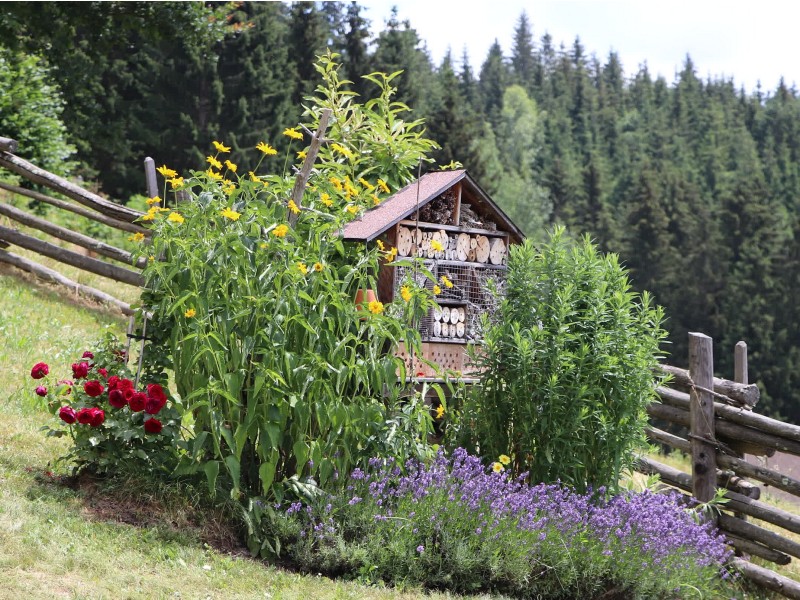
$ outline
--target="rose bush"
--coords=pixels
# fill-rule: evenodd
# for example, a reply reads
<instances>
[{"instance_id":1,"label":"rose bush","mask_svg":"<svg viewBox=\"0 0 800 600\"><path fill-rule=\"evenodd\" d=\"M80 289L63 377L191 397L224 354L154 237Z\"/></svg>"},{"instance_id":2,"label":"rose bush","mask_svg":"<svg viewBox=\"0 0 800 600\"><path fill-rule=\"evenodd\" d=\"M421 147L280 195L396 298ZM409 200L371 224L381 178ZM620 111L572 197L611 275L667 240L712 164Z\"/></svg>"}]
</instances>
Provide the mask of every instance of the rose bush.
<instances>
[{"instance_id":1,"label":"rose bush","mask_svg":"<svg viewBox=\"0 0 800 600\"><path fill-rule=\"evenodd\" d=\"M115 336L109 335L91 351L87 350L72 366L73 380L47 381L50 366L39 362L31 369L31 378L46 381L35 388L35 394L44 399L51 413L58 417L64 426L44 428L49 436L71 436L73 444L68 454L61 458L74 464L75 473L85 471L97 474L108 474L127 469L172 471L177 463L181 443L180 432L180 414L164 387L152 382L137 391L132 375L125 364L125 354Z\"/></svg>"}]
</instances>

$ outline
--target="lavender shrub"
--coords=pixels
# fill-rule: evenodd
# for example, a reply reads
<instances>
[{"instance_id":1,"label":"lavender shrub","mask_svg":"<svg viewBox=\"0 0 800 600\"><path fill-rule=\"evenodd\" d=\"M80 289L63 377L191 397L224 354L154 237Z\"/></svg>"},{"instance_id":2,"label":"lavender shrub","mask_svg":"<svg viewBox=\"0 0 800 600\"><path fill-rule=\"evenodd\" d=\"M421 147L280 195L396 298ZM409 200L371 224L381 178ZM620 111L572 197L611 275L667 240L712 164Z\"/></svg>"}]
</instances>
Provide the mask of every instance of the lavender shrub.
<instances>
[{"instance_id":1,"label":"lavender shrub","mask_svg":"<svg viewBox=\"0 0 800 600\"><path fill-rule=\"evenodd\" d=\"M431 465L409 462L403 470L391 461L371 460L368 471L354 470L341 492L311 505L293 503L273 525L292 559L303 567L331 574L448 589L461 593L491 590L526 598L591 598L600 596L626 598L680 598L689 590L712 598L721 585L730 553L710 524L698 524L677 495L624 493L604 500L603 489L594 494L578 494L561 485L528 485L522 476L515 479L483 466L479 459L458 448L449 459L441 451Z\"/></svg>"}]
</instances>

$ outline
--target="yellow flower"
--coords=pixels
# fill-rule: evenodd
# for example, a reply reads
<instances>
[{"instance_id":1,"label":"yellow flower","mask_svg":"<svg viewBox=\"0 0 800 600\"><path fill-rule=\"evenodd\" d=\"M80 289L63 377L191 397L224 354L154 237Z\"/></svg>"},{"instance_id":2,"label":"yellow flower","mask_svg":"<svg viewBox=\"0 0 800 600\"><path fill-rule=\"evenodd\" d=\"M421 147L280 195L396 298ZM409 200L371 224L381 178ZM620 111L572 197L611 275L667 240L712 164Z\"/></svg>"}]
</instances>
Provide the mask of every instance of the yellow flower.
<instances>
[{"instance_id":1,"label":"yellow flower","mask_svg":"<svg viewBox=\"0 0 800 600\"><path fill-rule=\"evenodd\" d=\"M504 466L508 465L511 461L510 457L504 454L499 456L498 461Z\"/></svg>"},{"instance_id":2,"label":"yellow flower","mask_svg":"<svg viewBox=\"0 0 800 600\"><path fill-rule=\"evenodd\" d=\"M148 258L148 259L150 262L154 262L155 261L155 257L154 255L150 255Z\"/></svg>"},{"instance_id":3,"label":"yellow flower","mask_svg":"<svg viewBox=\"0 0 800 600\"><path fill-rule=\"evenodd\" d=\"M267 242L263 242L259 245L260 249L266 249L268 247L268 243Z\"/></svg>"},{"instance_id":4,"label":"yellow flower","mask_svg":"<svg viewBox=\"0 0 800 600\"><path fill-rule=\"evenodd\" d=\"M358 211L358 207L357 207L354 205L348 205L346 209L350 214L355 215L356 215Z\"/></svg>"},{"instance_id":5,"label":"yellow flower","mask_svg":"<svg viewBox=\"0 0 800 600\"><path fill-rule=\"evenodd\" d=\"M162 200L159 196L155 196L147 199L146 202L149 206L160 203Z\"/></svg>"},{"instance_id":6,"label":"yellow flower","mask_svg":"<svg viewBox=\"0 0 800 600\"><path fill-rule=\"evenodd\" d=\"M494 462L493 464L492 462L492 469L496 474L505 470L504 466L498 462Z\"/></svg>"},{"instance_id":7,"label":"yellow flower","mask_svg":"<svg viewBox=\"0 0 800 600\"><path fill-rule=\"evenodd\" d=\"M228 169L234 173L236 173L238 166L234 163L233 163L229 160L225 160L225 165Z\"/></svg>"},{"instance_id":8,"label":"yellow flower","mask_svg":"<svg viewBox=\"0 0 800 600\"><path fill-rule=\"evenodd\" d=\"M184 178L182 177L177 177L167 180L170 184L172 189L175 189L183 186L184 184Z\"/></svg>"},{"instance_id":9,"label":"yellow flower","mask_svg":"<svg viewBox=\"0 0 800 600\"><path fill-rule=\"evenodd\" d=\"M443 405L439 405L436 410L436 419L441 419L445 413L445 409Z\"/></svg>"},{"instance_id":10,"label":"yellow flower","mask_svg":"<svg viewBox=\"0 0 800 600\"><path fill-rule=\"evenodd\" d=\"M297 140L303 139L303 134L299 132L296 128L287 128L283 131L283 135L288 137L292 139L299 139Z\"/></svg>"},{"instance_id":11,"label":"yellow flower","mask_svg":"<svg viewBox=\"0 0 800 600\"><path fill-rule=\"evenodd\" d=\"M184 316L187 318L191 318L195 316L196 315L196 311L194 308L190 308L185 311Z\"/></svg>"},{"instance_id":12,"label":"yellow flower","mask_svg":"<svg viewBox=\"0 0 800 600\"><path fill-rule=\"evenodd\" d=\"M372 194L371 197L373 200L373 204L376 206L380 204L381 200L376 194Z\"/></svg>"},{"instance_id":13,"label":"yellow flower","mask_svg":"<svg viewBox=\"0 0 800 600\"><path fill-rule=\"evenodd\" d=\"M224 217L233 221L239 220L241 213L237 212L230 208L225 208L220 214Z\"/></svg>"},{"instance_id":14,"label":"yellow flower","mask_svg":"<svg viewBox=\"0 0 800 600\"><path fill-rule=\"evenodd\" d=\"M330 199L330 195L326 193L323 193L320 198L320 200L325 206L330 207L333 205L333 201Z\"/></svg>"},{"instance_id":15,"label":"yellow flower","mask_svg":"<svg viewBox=\"0 0 800 600\"><path fill-rule=\"evenodd\" d=\"M288 226L284 224L280 224L276 228L272 230L272 234L276 237L282 238L285 237L288 232Z\"/></svg>"},{"instance_id":16,"label":"yellow flower","mask_svg":"<svg viewBox=\"0 0 800 600\"><path fill-rule=\"evenodd\" d=\"M337 143L333 143L331 146L333 150L349 158L353 157L353 153L345 147Z\"/></svg>"},{"instance_id":17,"label":"yellow flower","mask_svg":"<svg viewBox=\"0 0 800 600\"><path fill-rule=\"evenodd\" d=\"M212 143L217 151L222 153L226 153L230 152L231 148L225 146L221 143L217 141L213 141Z\"/></svg>"},{"instance_id":18,"label":"yellow flower","mask_svg":"<svg viewBox=\"0 0 800 600\"><path fill-rule=\"evenodd\" d=\"M371 184L366 180L362 177L358 179L359 183L368 190L371 191L373 190L375 186Z\"/></svg>"},{"instance_id":19,"label":"yellow flower","mask_svg":"<svg viewBox=\"0 0 800 600\"><path fill-rule=\"evenodd\" d=\"M288 208L291 212L295 214L299 214L300 210L296 203L295 204L294 200L289 200L288 204Z\"/></svg>"},{"instance_id":20,"label":"yellow flower","mask_svg":"<svg viewBox=\"0 0 800 600\"><path fill-rule=\"evenodd\" d=\"M236 187L234 183L226 179L222 183L222 188L224 193L229 196L235 191Z\"/></svg>"},{"instance_id":21,"label":"yellow flower","mask_svg":"<svg viewBox=\"0 0 800 600\"><path fill-rule=\"evenodd\" d=\"M297 158L300 159L305 159L307 156L307 152L303 150L304 151L298 151L297 154Z\"/></svg>"},{"instance_id":22,"label":"yellow flower","mask_svg":"<svg viewBox=\"0 0 800 600\"><path fill-rule=\"evenodd\" d=\"M151 221L155 219L155 214L149 212L144 215L141 218L142 221Z\"/></svg>"},{"instance_id":23,"label":"yellow flower","mask_svg":"<svg viewBox=\"0 0 800 600\"><path fill-rule=\"evenodd\" d=\"M379 178L377 182L378 187L385 193L390 193L390 189L387 185L385 181Z\"/></svg>"},{"instance_id":24,"label":"yellow flower","mask_svg":"<svg viewBox=\"0 0 800 600\"><path fill-rule=\"evenodd\" d=\"M138 232L131 235L128 239L129 241L140 242L142 242L145 238L144 234L140 232Z\"/></svg>"},{"instance_id":25,"label":"yellow flower","mask_svg":"<svg viewBox=\"0 0 800 600\"><path fill-rule=\"evenodd\" d=\"M385 250L385 245L383 241L379 239L375 241L376 242L380 250L383 251Z\"/></svg>"},{"instance_id":26,"label":"yellow flower","mask_svg":"<svg viewBox=\"0 0 800 600\"><path fill-rule=\"evenodd\" d=\"M306 265L304 263L300 262L297 265L299 271L304 275L308 274L308 269Z\"/></svg>"},{"instance_id":27,"label":"yellow flower","mask_svg":"<svg viewBox=\"0 0 800 600\"><path fill-rule=\"evenodd\" d=\"M330 177L329 180L331 184L333 184L335 189L340 192L344 190L341 180L335 177Z\"/></svg>"},{"instance_id":28,"label":"yellow flower","mask_svg":"<svg viewBox=\"0 0 800 600\"><path fill-rule=\"evenodd\" d=\"M219 181L222 180L222 175L219 173L215 172L210 168L205 172L207 176L213 180Z\"/></svg>"},{"instance_id":29,"label":"yellow flower","mask_svg":"<svg viewBox=\"0 0 800 600\"><path fill-rule=\"evenodd\" d=\"M448 278L448 277L443 275L442 277L441 275L441 281L444 286L449 289L453 287L454 285Z\"/></svg>"},{"instance_id":30,"label":"yellow flower","mask_svg":"<svg viewBox=\"0 0 800 600\"><path fill-rule=\"evenodd\" d=\"M369 311L373 314L377 315L383 312L384 308L383 303L377 300L369 302L368 307Z\"/></svg>"},{"instance_id":31,"label":"yellow flower","mask_svg":"<svg viewBox=\"0 0 800 600\"><path fill-rule=\"evenodd\" d=\"M209 164L217 169L222 169L222 163L214 157L209 155L206 159Z\"/></svg>"},{"instance_id":32,"label":"yellow flower","mask_svg":"<svg viewBox=\"0 0 800 600\"><path fill-rule=\"evenodd\" d=\"M402 286L400 292L402 297L405 302L409 302L412 298L412 294L411 290L409 286Z\"/></svg>"},{"instance_id":33,"label":"yellow flower","mask_svg":"<svg viewBox=\"0 0 800 600\"><path fill-rule=\"evenodd\" d=\"M440 252L444 250L444 248L442 244L437 240L432 240L430 246L433 251Z\"/></svg>"},{"instance_id":34,"label":"yellow flower","mask_svg":"<svg viewBox=\"0 0 800 600\"><path fill-rule=\"evenodd\" d=\"M178 223L178 224L183 223L185 219L184 218L183 216L176 212L171 212L168 217L168 221Z\"/></svg>"},{"instance_id":35,"label":"yellow flower","mask_svg":"<svg viewBox=\"0 0 800 600\"><path fill-rule=\"evenodd\" d=\"M432 291L433 291L434 295L438 295L442 293L442 289L441 288L439 285L435 284Z\"/></svg>"},{"instance_id":36,"label":"yellow flower","mask_svg":"<svg viewBox=\"0 0 800 600\"><path fill-rule=\"evenodd\" d=\"M260 180L256 174L252 171L249 171L248 174L250 178L251 181L256 182L260 182Z\"/></svg>"},{"instance_id":37,"label":"yellow flower","mask_svg":"<svg viewBox=\"0 0 800 600\"><path fill-rule=\"evenodd\" d=\"M391 247L393 248L390 248L386 255L387 261L391 262L396 258L398 251L396 247Z\"/></svg>"},{"instance_id":38,"label":"yellow flower","mask_svg":"<svg viewBox=\"0 0 800 600\"><path fill-rule=\"evenodd\" d=\"M315 262L313 266L314 271L319 272L320 272L324 269L324 265L323 264L319 262Z\"/></svg>"},{"instance_id":39,"label":"yellow flower","mask_svg":"<svg viewBox=\"0 0 800 600\"><path fill-rule=\"evenodd\" d=\"M176 171L170 169L165 165L163 165L156 170L164 177L167 178L172 178L178 175Z\"/></svg>"},{"instance_id":40,"label":"yellow flower","mask_svg":"<svg viewBox=\"0 0 800 600\"><path fill-rule=\"evenodd\" d=\"M277 150L269 145L263 142L259 142L256 148L266 155L277 155Z\"/></svg>"}]
</instances>

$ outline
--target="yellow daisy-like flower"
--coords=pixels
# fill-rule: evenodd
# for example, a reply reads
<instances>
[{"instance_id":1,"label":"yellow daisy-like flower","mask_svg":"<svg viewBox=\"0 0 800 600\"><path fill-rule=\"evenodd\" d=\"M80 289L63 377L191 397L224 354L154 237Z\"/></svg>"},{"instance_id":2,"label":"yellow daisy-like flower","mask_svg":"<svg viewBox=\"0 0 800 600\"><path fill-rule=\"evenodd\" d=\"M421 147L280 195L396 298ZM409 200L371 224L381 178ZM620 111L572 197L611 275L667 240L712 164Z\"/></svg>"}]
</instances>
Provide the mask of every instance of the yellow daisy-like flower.
<instances>
[{"instance_id":1,"label":"yellow daisy-like flower","mask_svg":"<svg viewBox=\"0 0 800 600\"><path fill-rule=\"evenodd\" d=\"M299 139L297 140L303 139L303 134L295 128L287 128L283 131L283 135L288 137L292 139Z\"/></svg>"},{"instance_id":2,"label":"yellow daisy-like flower","mask_svg":"<svg viewBox=\"0 0 800 600\"><path fill-rule=\"evenodd\" d=\"M219 213L224 217L233 221L239 220L241 213L237 212L230 208L226 208Z\"/></svg>"},{"instance_id":3,"label":"yellow daisy-like flower","mask_svg":"<svg viewBox=\"0 0 800 600\"><path fill-rule=\"evenodd\" d=\"M380 250L383 251L385 250L385 245L383 241L379 239L375 241L376 242Z\"/></svg>"},{"instance_id":4,"label":"yellow daisy-like flower","mask_svg":"<svg viewBox=\"0 0 800 600\"><path fill-rule=\"evenodd\" d=\"M434 295L440 295L442 292L442 290L440 286L436 284L435 283L432 290Z\"/></svg>"},{"instance_id":5,"label":"yellow daisy-like flower","mask_svg":"<svg viewBox=\"0 0 800 600\"><path fill-rule=\"evenodd\" d=\"M369 302L368 307L369 311L373 314L377 315L383 312L385 306L379 301L376 300Z\"/></svg>"},{"instance_id":6,"label":"yellow daisy-like flower","mask_svg":"<svg viewBox=\"0 0 800 600\"><path fill-rule=\"evenodd\" d=\"M289 200L288 204L288 208L291 212L295 214L299 214L300 213L300 209L294 201L295 200Z\"/></svg>"},{"instance_id":7,"label":"yellow daisy-like flower","mask_svg":"<svg viewBox=\"0 0 800 600\"><path fill-rule=\"evenodd\" d=\"M209 156L205 159L209 164L217 169L221 170L223 166L221 162L214 157L213 156Z\"/></svg>"},{"instance_id":8,"label":"yellow daisy-like flower","mask_svg":"<svg viewBox=\"0 0 800 600\"><path fill-rule=\"evenodd\" d=\"M229 147L224 146L222 143L217 141L213 141L212 143L217 151L222 153L226 153L230 152L231 148Z\"/></svg>"},{"instance_id":9,"label":"yellow daisy-like flower","mask_svg":"<svg viewBox=\"0 0 800 600\"><path fill-rule=\"evenodd\" d=\"M443 405L439 405L436 410L436 419L441 419L445 413L445 409Z\"/></svg>"},{"instance_id":10,"label":"yellow daisy-like flower","mask_svg":"<svg viewBox=\"0 0 800 600\"><path fill-rule=\"evenodd\" d=\"M196 315L196 311L194 308L190 308L185 311L184 316L187 318L191 318L195 316Z\"/></svg>"},{"instance_id":11,"label":"yellow daisy-like flower","mask_svg":"<svg viewBox=\"0 0 800 600\"><path fill-rule=\"evenodd\" d=\"M324 267L324 265L323 264L319 262L315 262L313 266L313 268L315 272L319 272L323 271Z\"/></svg>"},{"instance_id":12,"label":"yellow daisy-like flower","mask_svg":"<svg viewBox=\"0 0 800 600\"><path fill-rule=\"evenodd\" d=\"M503 454L498 457L498 461L504 466L510 464L511 460L509 456Z\"/></svg>"},{"instance_id":13,"label":"yellow daisy-like flower","mask_svg":"<svg viewBox=\"0 0 800 600\"><path fill-rule=\"evenodd\" d=\"M183 216L176 212L171 212L168 217L168 221L180 224L184 222L185 220Z\"/></svg>"},{"instance_id":14,"label":"yellow daisy-like flower","mask_svg":"<svg viewBox=\"0 0 800 600\"><path fill-rule=\"evenodd\" d=\"M356 215L358 211L358 207L354 205L348 205L346 209L350 214L355 215Z\"/></svg>"},{"instance_id":15,"label":"yellow daisy-like flower","mask_svg":"<svg viewBox=\"0 0 800 600\"><path fill-rule=\"evenodd\" d=\"M441 275L441 281L444 286L449 289L450 288L454 287L454 284L450 281L448 277L443 275L442 277Z\"/></svg>"},{"instance_id":16,"label":"yellow daisy-like flower","mask_svg":"<svg viewBox=\"0 0 800 600\"><path fill-rule=\"evenodd\" d=\"M223 180L222 184L222 188L224 193L229 196L235 191L236 187L234 183L226 179L227 180Z\"/></svg>"},{"instance_id":17,"label":"yellow daisy-like flower","mask_svg":"<svg viewBox=\"0 0 800 600\"><path fill-rule=\"evenodd\" d=\"M236 173L238 168L236 164L231 162L230 160L226 160L224 164L228 169L234 173Z\"/></svg>"},{"instance_id":18,"label":"yellow daisy-like flower","mask_svg":"<svg viewBox=\"0 0 800 600\"><path fill-rule=\"evenodd\" d=\"M287 225L281 224L276 227L271 233L276 237L282 238L285 237L289 229Z\"/></svg>"},{"instance_id":19,"label":"yellow daisy-like flower","mask_svg":"<svg viewBox=\"0 0 800 600\"><path fill-rule=\"evenodd\" d=\"M505 470L504 466L500 463L499 462L496 462L492 463L492 469L496 474Z\"/></svg>"},{"instance_id":20,"label":"yellow daisy-like flower","mask_svg":"<svg viewBox=\"0 0 800 600\"><path fill-rule=\"evenodd\" d=\"M409 302L412 298L412 294L411 289L409 286L402 286L400 291L401 295L401 296L405 302Z\"/></svg>"},{"instance_id":21,"label":"yellow daisy-like flower","mask_svg":"<svg viewBox=\"0 0 800 600\"><path fill-rule=\"evenodd\" d=\"M373 201L373 204L376 206L380 204L381 200L376 194L372 194L371 197Z\"/></svg>"},{"instance_id":22,"label":"yellow daisy-like flower","mask_svg":"<svg viewBox=\"0 0 800 600\"><path fill-rule=\"evenodd\" d=\"M430 246L433 251L440 252L444 250L444 248L442 244L437 240L432 240Z\"/></svg>"},{"instance_id":23,"label":"yellow daisy-like flower","mask_svg":"<svg viewBox=\"0 0 800 600\"><path fill-rule=\"evenodd\" d=\"M141 232L137 232L132 235L128 238L129 241L140 242L141 242L145 239L145 235Z\"/></svg>"},{"instance_id":24,"label":"yellow daisy-like flower","mask_svg":"<svg viewBox=\"0 0 800 600\"><path fill-rule=\"evenodd\" d=\"M144 215L141 218L142 221L151 221L155 219L155 214L149 212Z\"/></svg>"},{"instance_id":25,"label":"yellow daisy-like flower","mask_svg":"<svg viewBox=\"0 0 800 600\"><path fill-rule=\"evenodd\" d=\"M386 255L386 258L388 262L392 262L396 257L398 253L397 247L393 247L388 250L388 251Z\"/></svg>"},{"instance_id":26,"label":"yellow daisy-like flower","mask_svg":"<svg viewBox=\"0 0 800 600\"><path fill-rule=\"evenodd\" d=\"M297 158L303 160L307 157L307 152L303 150L304 151L298 151L297 154Z\"/></svg>"},{"instance_id":27,"label":"yellow daisy-like flower","mask_svg":"<svg viewBox=\"0 0 800 600\"><path fill-rule=\"evenodd\" d=\"M150 255L148 258L148 259L150 262L154 262L155 261L155 257L154 255Z\"/></svg>"},{"instance_id":28,"label":"yellow daisy-like flower","mask_svg":"<svg viewBox=\"0 0 800 600\"><path fill-rule=\"evenodd\" d=\"M223 177L220 173L215 172L210 168L205 172L207 176L213 180L217 181L221 181Z\"/></svg>"},{"instance_id":29,"label":"yellow daisy-like flower","mask_svg":"<svg viewBox=\"0 0 800 600\"><path fill-rule=\"evenodd\" d=\"M308 272L308 268L304 263L300 262L297 265L299 271L305 276Z\"/></svg>"},{"instance_id":30,"label":"yellow daisy-like flower","mask_svg":"<svg viewBox=\"0 0 800 600\"><path fill-rule=\"evenodd\" d=\"M253 171L249 171L248 174L250 178L251 181L255 182L259 182L261 181L258 177Z\"/></svg>"},{"instance_id":31,"label":"yellow daisy-like flower","mask_svg":"<svg viewBox=\"0 0 800 600\"><path fill-rule=\"evenodd\" d=\"M340 192L344 190L343 185L341 180L335 177L330 177L329 180L331 184L333 184L335 189Z\"/></svg>"},{"instance_id":32,"label":"yellow daisy-like flower","mask_svg":"<svg viewBox=\"0 0 800 600\"><path fill-rule=\"evenodd\" d=\"M146 202L149 206L160 203L162 200L159 196L155 196L147 199Z\"/></svg>"},{"instance_id":33,"label":"yellow daisy-like flower","mask_svg":"<svg viewBox=\"0 0 800 600\"><path fill-rule=\"evenodd\" d=\"M390 189L384 180L383 180L379 178L377 182L378 187L385 193L390 193Z\"/></svg>"},{"instance_id":34,"label":"yellow daisy-like flower","mask_svg":"<svg viewBox=\"0 0 800 600\"><path fill-rule=\"evenodd\" d=\"M347 148L337 143L331 144L331 148L335 151L349 158L353 158L353 153Z\"/></svg>"},{"instance_id":35,"label":"yellow daisy-like flower","mask_svg":"<svg viewBox=\"0 0 800 600\"><path fill-rule=\"evenodd\" d=\"M260 141L256 148L266 155L277 155L277 150L268 144Z\"/></svg>"},{"instance_id":36,"label":"yellow daisy-like flower","mask_svg":"<svg viewBox=\"0 0 800 600\"><path fill-rule=\"evenodd\" d=\"M359 183L368 190L371 191L375 188L375 186L371 184L366 180L362 177L358 179Z\"/></svg>"},{"instance_id":37,"label":"yellow daisy-like flower","mask_svg":"<svg viewBox=\"0 0 800 600\"><path fill-rule=\"evenodd\" d=\"M326 193L323 193L320 198L320 200L325 206L330 207L333 205L333 201L330 199L330 195Z\"/></svg>"},{"instance_id":38,"label":"yellow daisy-like flower","mask_svg":"<svg viewBox=\"0 0 800 600\"><path fill-rule=\"evenodd\" d=\"M177 177L167 180L170 184L172 189L176 189L182 187L184 184L184 178L182 177Z\"/></svg>"},{"instance_id":39,"label":"yellow daisy-like flower","mask_svg":"<svg viewBox=\"0 0 800 600\"><path fill-rule=\"evenodd\" d=\"M163 165L156 170L164 177L167 178L172 178L178 175L176 171L170 169L165 165Z\"/></svg>"}]
</instances>

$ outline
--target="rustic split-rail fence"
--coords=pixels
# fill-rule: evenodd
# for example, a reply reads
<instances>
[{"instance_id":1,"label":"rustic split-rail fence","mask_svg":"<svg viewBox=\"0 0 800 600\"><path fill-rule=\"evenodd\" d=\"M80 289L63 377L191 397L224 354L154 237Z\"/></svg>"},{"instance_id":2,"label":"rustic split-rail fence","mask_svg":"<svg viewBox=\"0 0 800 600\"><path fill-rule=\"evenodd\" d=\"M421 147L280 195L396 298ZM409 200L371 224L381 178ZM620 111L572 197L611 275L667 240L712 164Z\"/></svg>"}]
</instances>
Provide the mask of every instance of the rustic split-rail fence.
<instances>
[{"instance_id":1,"label":"rustic split-rail fence","mask_svg":"<svg viewBox=\"0 0 800 600\"><path fill-rule=\"evenodd\" d=\"M748 384L746 346L742 341L736 346L734 380L714 378L712 339L700 333L690 333L689 370L668 366L661 368L672 377L669 386L657 389L661 402L648 406L651 424L645 432L651 441L691 455L692 473L685 473L644 456L638 460L637 471L658 475L662 482L683 491L703 504L713 499L717 488L724 488L726 501L713 517L739 555L734 562L743 576L786 597L800 599L800 583L747 561L751 555L781 565L790 563L792 557L800 559L800 544L774 529L800 534L800 516L759 501L763 485L800 497L800 480L745 459L745 455L770 457L777 451L800 456L800 428L753 412L759 398L758 386ZM55 270L7 250L12 245L111 280L142 287L144 261L136 261L130 252L53 223L0 201L0 216L121 264L116 264L71 250L0 223L0 261L91 298L112 305L131 316L131 306L105 292L74 281ZM15 155L17 142L0 136L0 167L71 200L65 200L0 181L0 189L42 202L124 232L151 236L151 231L135 223L145 214L96 195ZM144 161L148 195L156 195L155 173L152 158Z\"/></svg>"}]
</instances>

